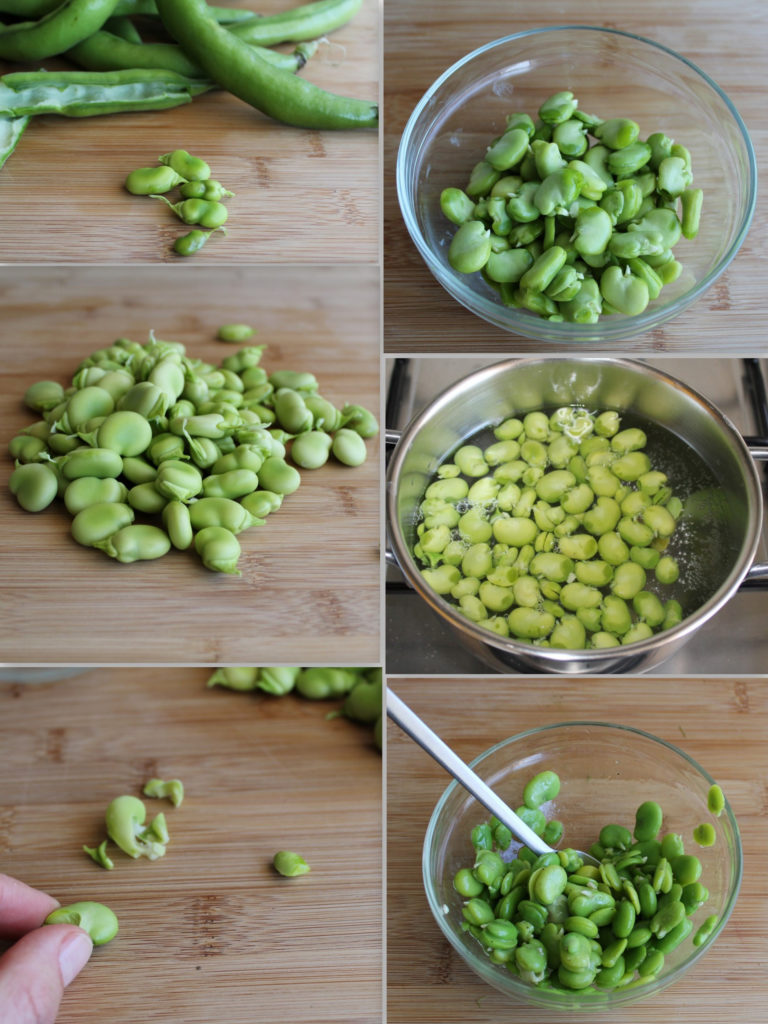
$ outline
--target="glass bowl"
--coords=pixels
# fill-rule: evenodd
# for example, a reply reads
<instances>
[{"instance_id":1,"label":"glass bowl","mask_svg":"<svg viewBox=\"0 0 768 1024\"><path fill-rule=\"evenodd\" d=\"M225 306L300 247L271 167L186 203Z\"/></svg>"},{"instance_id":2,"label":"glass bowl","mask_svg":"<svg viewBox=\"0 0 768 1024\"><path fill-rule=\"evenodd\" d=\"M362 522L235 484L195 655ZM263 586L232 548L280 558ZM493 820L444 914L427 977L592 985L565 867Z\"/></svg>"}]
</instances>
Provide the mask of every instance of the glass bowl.
<instances>
[{"instance_id":1,"label":"glass bowl","mask_svg":"<svg viewBox=\"0 0 768 1024\"><path fill-rule=\"evenodd\" d=\"M717 818L707 808L707 793L714 780L695 761L674 746L643 731L614 724L584 721L563 723L530 730L495 745L472 762L473 769L513 808L522 804L523 787L538 771L553 769L562 780L558 797L541 807L548 819L557 818L566 826L560 846L588 851L604 825L615 822L633 830L636 808L644 801L655 800L665 812L661 835L674 831L684 838L686 853L697 855L703 866L700 882L708 888L711 898L693 914L693 931L677 949L667 954L661 973L639 985L607 991L594 988L578 991L538 987L528 984L502 966L491 962L477 940L461 928L463 898L453 889L453 877L459 868L473 865L474 852L470 839L471 828L489 818L487 811L455 781L447 788L432 814L424 842L422 864L424 885L430 908L443 933L467 965L485 981L513 1000L558 1009L591 1011L610 1009L649 997L679 979L711 947L733 910L742 878L742 851L737 823L729 804ZM714 845L700 848L693 840L692 831L701 822L711 822L717 834ZM715 913L718 923L707 940L695 947L691 939L702 922Z\"/></svg>"},{"instance_id":2,"label":"glass bowl","mask_svg":"<svg viewBox=\"0 0 768 1024\"><path fill-rule=\"evenodd\" d=\"M559 343L608 342L632 337L667 322L698 299L724 271L738 251L748 231L756 201L756 159L747 130L732 102L709 76L684 57L648 39L613 29L577 25L531 30L495 40L467 55L443 73L425 94L413 112L402 135L397 158L396 179L399 204L410 236L436 280L457 300L475 314L501 328L529 338ZM527 311L506 306L479 273L459 274L448 263L447 252L456 228L441 212L439 198L445 186L465 187L472 167L481 159L493 139L505 130L507 114L521 110L535 117L542 102L555 91L571 90L579 100L579 109L603 118L628 117L640 124L640 139L660 130L691 151L694 185L704 190L704 204L698 236L693 241L682 238L673 251L684 269L639 316L603 315L596 324L554 323Z\"/></svg>"}]
</instances>

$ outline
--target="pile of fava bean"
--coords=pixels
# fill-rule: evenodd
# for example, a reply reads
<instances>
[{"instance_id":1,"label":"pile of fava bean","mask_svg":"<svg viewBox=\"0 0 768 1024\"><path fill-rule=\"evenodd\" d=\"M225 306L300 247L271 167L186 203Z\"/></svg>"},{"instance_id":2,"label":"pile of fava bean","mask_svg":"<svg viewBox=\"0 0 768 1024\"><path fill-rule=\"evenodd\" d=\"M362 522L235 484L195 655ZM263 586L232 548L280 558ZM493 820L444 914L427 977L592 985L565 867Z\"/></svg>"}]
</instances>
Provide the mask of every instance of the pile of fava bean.
<instances>
[{"instance_id":1,"label":"pile of fava bean","mask_svg":"<svg viewBox=\"0 0 768 1024\"><path fill-rule=\"evenodd\" d=\"M666 475L654 467L646 448L647 436L639 426L622 429L618 412L609 410L598 413L577 407L563 407L550 413L535 411L505 420L493 429L493 444L463 444L439 467L422 500L413 553L425 582L470 621L499 635L544 646L566 649L607 648L643 640L682 621L683 611L678 599L663 594L679 578L678 562L667 550L684 508Z\"/></svg>"},{"instance_id":2,"label":"pile of fava bean","mask_svg":"<svg viewBox=\"0 0 768 1024\"><path fill-rule=\"evenodd\" d=\"M196 97L215 89L225 90L276 121L301 128L325 130L376 128L379 110L375 102L344 96L319 87L298 74L327 35L347 23L359 10L363 0L318 0L265 16L255 10L208 5L204 0L0 0L0 61L16 63L24 69L0 76L0 168L12 153L32 118L49 114L78 118L124 112L160 111L192 102ZM70 67L40 70L51 58L70 63ZM271 48L282 43L298 44L292 54Z\"/></svg>"},{"instance_id":3,"label":"pile of fava bean","mask_svg":"<svg viewBox=\"0 0 768 1024\"><path fill-rule=\"evenodd\" d=\"M21 508L38 513L59 499L72 518L71 531L74 540L124 563L160 558L172 548L195 550L203 565L212 571L239 575L240 544L237 535L249 527L262 525L301 484L300 470L320 469L331 457L350 468L361 465L367 457L366 440L379 432L375 416L362 406L348 403L339 408L319 393L316 376L306 371L276 370L270 374L260 363L264 346L243 346L216 365L186 355L184 344L152 338L144 344L121 338L80 362L68 388L48 379L29 386L24 403L41 417L11 440L8 449L16 464L8 484Z\"/></svg>"},{"instance_id":4,"label":"pile of fava bean","mask_svg":"<svg viewBox=\"0 0 768 1024\"><path fill-rule=\"evenodd\" d=\"M174 150L159 157L158 166L137 168L129 173L124 184L129 193L162 200L180 221L187 225L196 225L192 230L177 237L173 245L174 252L181 256L189 256L201 250L211 235L219 231L226 233L225 224L228 218L228 209L223 201L235 195L211 175L211 168L206 161L183 150ZM178 188L180 200L172 203L166 194Z\"/></svg>"},{"instance_id":5,"label":"pile of fava bean","mask_svg":"<svg viewBox=\"0 0 768 1024\"><path fill-rule=\"evenodd\" d=\"M463 274L480 272L505 305L527 310L553 322L596 323L602 314L640 315L666 285L676 280L683 269L672 253L680 238L694 239L698 232L703 200L703 190L694 186L690 151L659 130L641 140L639 124L626 117L603 119L580 109L578 98L567 90L550 96L540 107L536 121L525 111L508 115L505 133L493 140L483 158L473 167L464 186L443 189L440 200L442 212L458 228L449 245L448 260L452 268Z\"/></svg>"},{"instance_id":6,"label":"pile of fava bean","mask_svg":"<svg viewBox=\"0 0 768 1024\"><path fill-rule=\"evenodd\" d=\"M693 933L692 943L699 947L713 934L718 922L718 916L710 913L694 931L694 915L705 906L711 895L702 880L702 860L685 850L684 836L673 832L662 833L663 809L651 799L636 808L634 828L612 823L604 825L589 852L599 864L586 863L578 852L567 848L539 855L524 846L513 848L511 832L495 818L477 825L470 834L475 863L458 869L452 885L463 900L461 928L476 937L490 959L532 986L589 993L650 984L664 970L665 958ZM523 791L524 804L517 812L541 835L546 820L540 805L558 793L561 781L556 773L546 769L529 780ZM709 811L720 814L714 800L723 796L718 786L711 786ZM712 823L705 823L712 840L700 845L711 845L715 835Z\"/></svg>"}]
</instances>

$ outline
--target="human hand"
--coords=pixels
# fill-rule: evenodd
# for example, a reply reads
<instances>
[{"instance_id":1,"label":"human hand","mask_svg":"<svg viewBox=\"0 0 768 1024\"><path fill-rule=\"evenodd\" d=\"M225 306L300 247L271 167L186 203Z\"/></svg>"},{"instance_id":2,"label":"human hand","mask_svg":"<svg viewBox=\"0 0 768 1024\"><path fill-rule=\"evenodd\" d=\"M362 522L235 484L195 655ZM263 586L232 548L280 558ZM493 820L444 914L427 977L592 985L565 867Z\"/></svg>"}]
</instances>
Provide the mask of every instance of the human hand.
<instances>
[{"instance_id":1,"label":"human hand","mask_svg":"<svg viewBox=\"0 0 768 1024\"><path fill-rule=\"evenodd\" d=\"M0 939L13 941L0 958L0 1024L54 1024L64 989L79 972L89 958L92 948L92 941L86 932L74 925L60 924L41 927L45 919L59 904L54 898L9 876L0 874Z\"/></svg>"}]
</instances>

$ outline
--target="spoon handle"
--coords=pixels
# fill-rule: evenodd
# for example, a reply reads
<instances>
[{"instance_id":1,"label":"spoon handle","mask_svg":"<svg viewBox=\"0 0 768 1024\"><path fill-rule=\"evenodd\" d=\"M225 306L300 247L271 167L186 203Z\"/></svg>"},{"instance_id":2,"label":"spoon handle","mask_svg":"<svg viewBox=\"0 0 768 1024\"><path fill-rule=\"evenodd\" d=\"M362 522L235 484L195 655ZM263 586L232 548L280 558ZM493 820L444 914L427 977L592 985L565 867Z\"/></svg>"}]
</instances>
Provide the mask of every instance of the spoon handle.
<instances>
[{"instance_id":1,"label":"spoon handle","mask_svg":"<svg viewBox=\"0 0 768 1024\"><path fill-rule=\"evenodd\" d=\"M535 853L540 854L552 852L551 848L503 802L489 786L388 687L386 698L386 708L388 717L436 761L492 814L512 831L515 836Z\"/></svg>"}]
</instances>

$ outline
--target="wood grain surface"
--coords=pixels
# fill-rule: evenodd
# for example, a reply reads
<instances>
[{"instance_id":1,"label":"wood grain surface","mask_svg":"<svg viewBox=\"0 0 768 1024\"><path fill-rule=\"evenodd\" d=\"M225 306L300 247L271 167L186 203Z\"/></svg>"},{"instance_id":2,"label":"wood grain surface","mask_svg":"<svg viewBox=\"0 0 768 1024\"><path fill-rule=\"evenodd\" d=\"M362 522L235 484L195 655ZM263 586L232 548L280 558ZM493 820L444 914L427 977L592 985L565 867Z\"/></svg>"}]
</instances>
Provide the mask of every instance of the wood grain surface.
<instances>
[{"instance_id":1,"label":"wood grain surface","mask_svg":"<svg viewBox=\"0 0 768 1024\"><path fill-rule=\"evenodd\" d=\"M578 719L595 719L643 729L681 748L717 779L727 793L739 825L744 853L744 873L740 895L730 920L710 951L680 980L657 996L611 1013L595 1012L590 1019L628 1024L720 1024L724 1021L765 1022L768 984L763 967L767 942L768 898L764 867L768 828L766 813L768 766L765 738L768 727L768 695L763 679L609 680L506 679L414 678L391 678L390 687L467 761L501 740L531 728ZM430 815L450 780L443 770L389 722L386 739L387 925L387 1019L390 1024L448 1024L452 1022L483 1024L505 1020L537 1024L562 1024L563 1014L513 1004L473 974L442 935L428 908L421 877L421 849Z\"/></svg>"},{"instance_id":2,"label":"wood grain surface","mask_svg":"<svg viewBox=\"0 0 768 1024\"><path fill-rule=\"evenodd\" d=\"M81 263L184 262L171 251L174 239L188 229L158 200L132 196L122 187L127 174L136 167L155 165L159 155L180 147L208 160L214 175L237 195L229 201L228 234L211 237L203 250L191 259L196 263L375 261L379 244L379 147L377 130L315 131L280 125L227 92L211 92L182 107L162 111L79 118L44 115L34 118L0 174L0 262L76 262ZM377 0L366 0L353 19L330 35L300 74L310 82L336 93L376 101L379 89L379 16ZM272 14L297 6L282 0L233 0L232 5ZM35 69L0 63L0 72ZM65 67L63 60L54 58L45 67Z\"/></svg>"},{"instance_id":3,"label":"wood grain surface","mask_svg":"<svg viewBox=\"0 0 768 1024\"><path fill-rule=\"evenodd\" d=\"M190 664L329 664L378 663L380 647L379 518L379 444L368 440L369 460L355 469L331 462L319 470L303 472L301 486L265 524L240 534L242 576L227 576L204 569L193 553L173 551L158 561L122 565L71 540L68 516L59 505L35 515L21 511L6 487L12 464L6 456L0 469L0 660L15 662ZM280 368L309 369L318 377L321 393L339 405L352 400L379 411L378 273L374 267L217 269L199 266L180 268L6 268L0 275L0 347L3 363L0 421L3 444L35 418L21 402L26 386L43 377L68 383L81 359L123 335L144 342L150 334L186 343L188 353L218 363L237 348L213 340L220 323L246 322L258 329L254 341L268 345L261 362L270 371Z\"/></svg>"},{"instance_id":4,"label":"wood grain surface","mask_svg":"<svg viewBox=\"0 0 768 1024\"><path fill-rule=\"evenodd\" d=\"M694 7L657 0L638 5L620 1L608 5L598 0L586 0L574 11L555 0L511 8L505 0L486 0L481 4L469 4L462 0L422 0L417 11L411 0L386 0L384 7L384 203L385 347L388 352L444 352L449 351L522 352L565 349L561 344L536 342L494 327L463 308L434 280L409 236L400 213L395 188L395 162L400 136L412 111L434 80L463 55L494 39L528 29L574 23L621 29L645 36L677 51L706 71L734 102L751 135L760 169L768 158L768 134L761 87L768 28L761 0L738 0L725 6L713 0L702 0ZM621 350L625 352L729 352L748 354L764 351L767 316L763 299L764 239L768 225L768 203L760 193L750 232L731 266L707 293L671 322L642 336L619 343L589 345L590 351Z\"/></svg>"},{"instance_id":5,"label":"wood grain surface","mask_svg":"<svg viewBox=\"0 0 768 1024\"><path fill-rule=\"evenodd\" d=\"M95 950L89 963L65 994L57 1024L140 1024L153 1019L175 1024L281 1022L288 1024L376 1024L381 1018L381 760L368 728L325 715L336 703L207 689L205 670L98 670L50 684L0 684L0 740L5 768L0 779L0 858L2 870L52 894L63 904L87 898L108 904L118 916L121 931L111 944ZM105 837L104 810L120 793L138 794L149 777L180 778L185 786L184 802L176 809L167 801L145 799L149 816L164 811L171 837L166 855L158 861L132 860L111 844L115 869L106 872L81 851ZM288 880L275 874L270 861L278 849L293 849L308 859L310 874Z\"/></svg>"}]
</instances>

